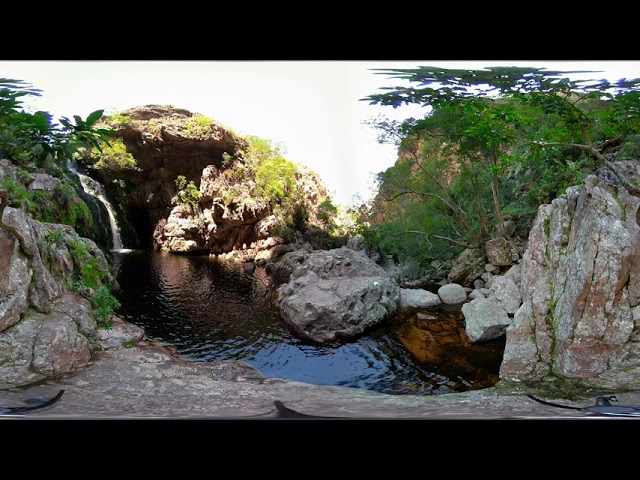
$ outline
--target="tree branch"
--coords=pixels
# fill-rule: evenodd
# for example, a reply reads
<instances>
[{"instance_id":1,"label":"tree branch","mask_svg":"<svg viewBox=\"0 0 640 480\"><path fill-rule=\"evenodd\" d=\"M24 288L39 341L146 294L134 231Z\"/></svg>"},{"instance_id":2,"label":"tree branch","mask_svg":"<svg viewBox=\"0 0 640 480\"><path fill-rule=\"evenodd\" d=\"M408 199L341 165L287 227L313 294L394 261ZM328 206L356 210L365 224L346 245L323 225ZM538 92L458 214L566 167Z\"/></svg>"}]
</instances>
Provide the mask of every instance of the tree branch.
<instances>
[{"instance_id":1,"label":"tree branch","mask_svg":"<svg viewBox=\"0 0 640 480\"><path fill-rule=\"evenodd\" d=\"M448 237L432 234L426 232L414 230L407 230L391 235L395 237L405 234L419 234L424 236L428 238L431 237L442 240L447 241L453 244L467 248L477 248L477 245L472 244L468 242L464 242L458 241Z\"/></svg>"}]
</instances>

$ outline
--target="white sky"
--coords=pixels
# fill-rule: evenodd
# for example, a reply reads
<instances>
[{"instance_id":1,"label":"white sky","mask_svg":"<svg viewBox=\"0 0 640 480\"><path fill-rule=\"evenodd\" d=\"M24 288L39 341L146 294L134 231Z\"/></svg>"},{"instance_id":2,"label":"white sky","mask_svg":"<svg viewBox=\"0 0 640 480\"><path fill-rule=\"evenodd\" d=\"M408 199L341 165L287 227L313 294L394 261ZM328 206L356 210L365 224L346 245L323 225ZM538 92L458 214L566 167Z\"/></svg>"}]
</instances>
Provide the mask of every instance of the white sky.
<instances>
[{"instance_id":1,"label":"white sky","mask_svg":"<svg viewBox=\"0 0 640 480\"><path fill-rule=\"evenodd\" d=\"M410 117L422 117L426 111L420 106L385 107L370 105L360 98L381 92L380 87L399 84L373 72L371 68L411 68L422 66L475 69L490 66L525 66L566 71L586 69L603 73L587 74L586 78L617 80L621 78L640 78L640 61L502 61L444 61L440 60L390 61L64 61L0 61L0 77L22 80L41 90L43 95L28 103L35 108L49 112L56 118L77 114L84 118L93 111L103 109L110 113L148 104L171 105L208 116L242 134L259 136L283 145L286 159L306 165L318 173L334 196L334 203L351 205L356 193L363 201L371 197L372 176L392 165L396 159L395 147L376 143L377 132L362 123L380 115L399 120Z\"/></svg>"}]
</instances>

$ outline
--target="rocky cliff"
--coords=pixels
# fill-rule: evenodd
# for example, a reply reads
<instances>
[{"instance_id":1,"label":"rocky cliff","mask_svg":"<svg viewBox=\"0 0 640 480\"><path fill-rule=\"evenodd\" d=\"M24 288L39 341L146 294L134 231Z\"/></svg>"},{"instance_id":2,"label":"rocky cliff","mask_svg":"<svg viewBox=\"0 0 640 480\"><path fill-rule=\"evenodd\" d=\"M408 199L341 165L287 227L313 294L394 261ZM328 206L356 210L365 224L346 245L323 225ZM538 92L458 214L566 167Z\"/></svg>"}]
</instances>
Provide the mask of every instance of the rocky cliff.
<instances>
[{"instance_id":1,"label":"rocky cliff","mask_svg":"<svg viewBox=\"0 0 640 480\"><path fill-rule=\"evenodd\" d=\"M130 109L102 120L105 126L114 129L136 163L123 168L96 169L100 155L83 159L93 165L92 173L104 182L119 207L121 221L132 225L139 246L187 254L219 254L250 249L249 257L264 249L266 240L275 235L272 231L275 226L290 227L295 220L285 218L269 199L262 195L247 157L249 141L204 116L168 106L151 105ZM313 226L319 205L330 196L318 176L304 167L297 165L294 191L283 201L290 214L300 213ZM181 188L176 182L180 176L185 179Z\"/></svg>"},{"instance_id":2,"label":"rocky cliff","mask_svg":"<svg viewBox=\"0 0 640 480\"><path fill-rule=\"evenodd\" d=\"M93 241L79 236L70 226L37 222L19 209L5 207L0 210L0 292L0 389L23 385L76 371L89 363L98 347L99 329L90 299L92 291L85 283L102 277L105 285L115 286L107 261L103 253Z\"/></svg>"},{"instance_id":3,"label":"rocky cliff","mask_svg":"<svg viewBox=\"0 0 640 480\"><path fill-rule=\"evenodd\" d=\"M515 314L512 325L507 329L507 339L500 375L505 382L527 382L563 380L585 386L625 390L637 389L640 376L640 240L639 212L640 199L610 180L604 171L599 175L589 176L583 185L567 189L566 194L539 208L521 264L521 282L522 304ZM616 162L632 185L640 181L640 161Z\"/></svg>"},{"instance_id":4,"label":"rocky cliff","mask_svg":"<svg viewBox=\"0 0 640 480\"><path fill-rule=\"evenodd\" d=\"M117 165L110 164L107 168L94 168L102 157L95 155L83 159L90 167L89 174L103 183L118 213L117 217L123 227L123 233L129 231L126 241L131 246L149 248L158 246L153 243L153 232L160 221L167 219L173 206L172 201L178 191L175 182L180 174L199 187L203 169L210 165L221 166L224 154L232 156L247 145L242 138L228 129L209 121L207 126L201 125L194 114L186 110L165 106L150 105L126 110L116 115L103 118L102 126L115 130L129 153L135 160L135 164Z\"/></svg>"}]
</instances>

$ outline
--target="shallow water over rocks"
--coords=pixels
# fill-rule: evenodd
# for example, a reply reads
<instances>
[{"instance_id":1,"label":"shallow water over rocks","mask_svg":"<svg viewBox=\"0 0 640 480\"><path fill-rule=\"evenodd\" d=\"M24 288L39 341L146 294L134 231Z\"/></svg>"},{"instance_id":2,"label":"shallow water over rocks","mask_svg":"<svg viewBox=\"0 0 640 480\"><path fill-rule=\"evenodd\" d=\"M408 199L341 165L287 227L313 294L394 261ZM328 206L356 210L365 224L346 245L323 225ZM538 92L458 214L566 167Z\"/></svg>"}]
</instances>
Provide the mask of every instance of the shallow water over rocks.
<instances>
[{"instance_id":1,"label":"shallow water over rocks","mask_svg":"<svg viewBox=\"0 0 640 480\"><path fill-rule=\"evenodd\" d=\"M123 289L115 294L122 305L118 312L120 317L145 329L147 339L170 345L180 358L198 361L240 360L256 368L266 377L276 377L319 385L346 386L393 394L438 394L480 389L496 384L505 339L479 345L470 344L464 334L463 319L459 309L436 308L419 311L405 310L384 324L373 328L356 338L327 345L317 345L294 337L281 320L278 311L273 305L271 283L263 268L245 269L243 263L222 263L209 256L182 256L153 251L124 251L113 253L118 282Z\"/></svg>"}]
</instances>

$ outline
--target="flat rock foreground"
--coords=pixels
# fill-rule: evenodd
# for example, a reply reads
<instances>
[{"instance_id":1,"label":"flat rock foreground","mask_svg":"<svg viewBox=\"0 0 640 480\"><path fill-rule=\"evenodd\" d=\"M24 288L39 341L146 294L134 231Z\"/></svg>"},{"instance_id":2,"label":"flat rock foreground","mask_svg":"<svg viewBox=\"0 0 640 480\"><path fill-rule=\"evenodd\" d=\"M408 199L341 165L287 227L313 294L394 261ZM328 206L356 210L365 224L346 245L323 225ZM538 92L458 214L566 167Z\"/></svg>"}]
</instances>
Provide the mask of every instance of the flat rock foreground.
<instances>
[{"instance_id":1,"label":"flat rock foreground","mask_svg":"<svg viewBox=\"0 0 640 480\"><path fill-rule=\"evenodd\" d=\"M190 362L179 359L163 346L142 343L138 347L106 350L87 367L76 373L26 387L0 391L0 419L297 419L575 419L612 417L592 412L545 405L528 398L526 393L503 392L496 388L435 396L391 395L351 388L312 385L275 378L265 378L253 368L237 362ZM640 392L618 394L615 405L640 407ZM595 398L579 401L545 399L562 405L580 408L595 405ZM63 395L52 404L44 407L39 403L56 396L62 389Z\"/></svg>"}]
</instances>

